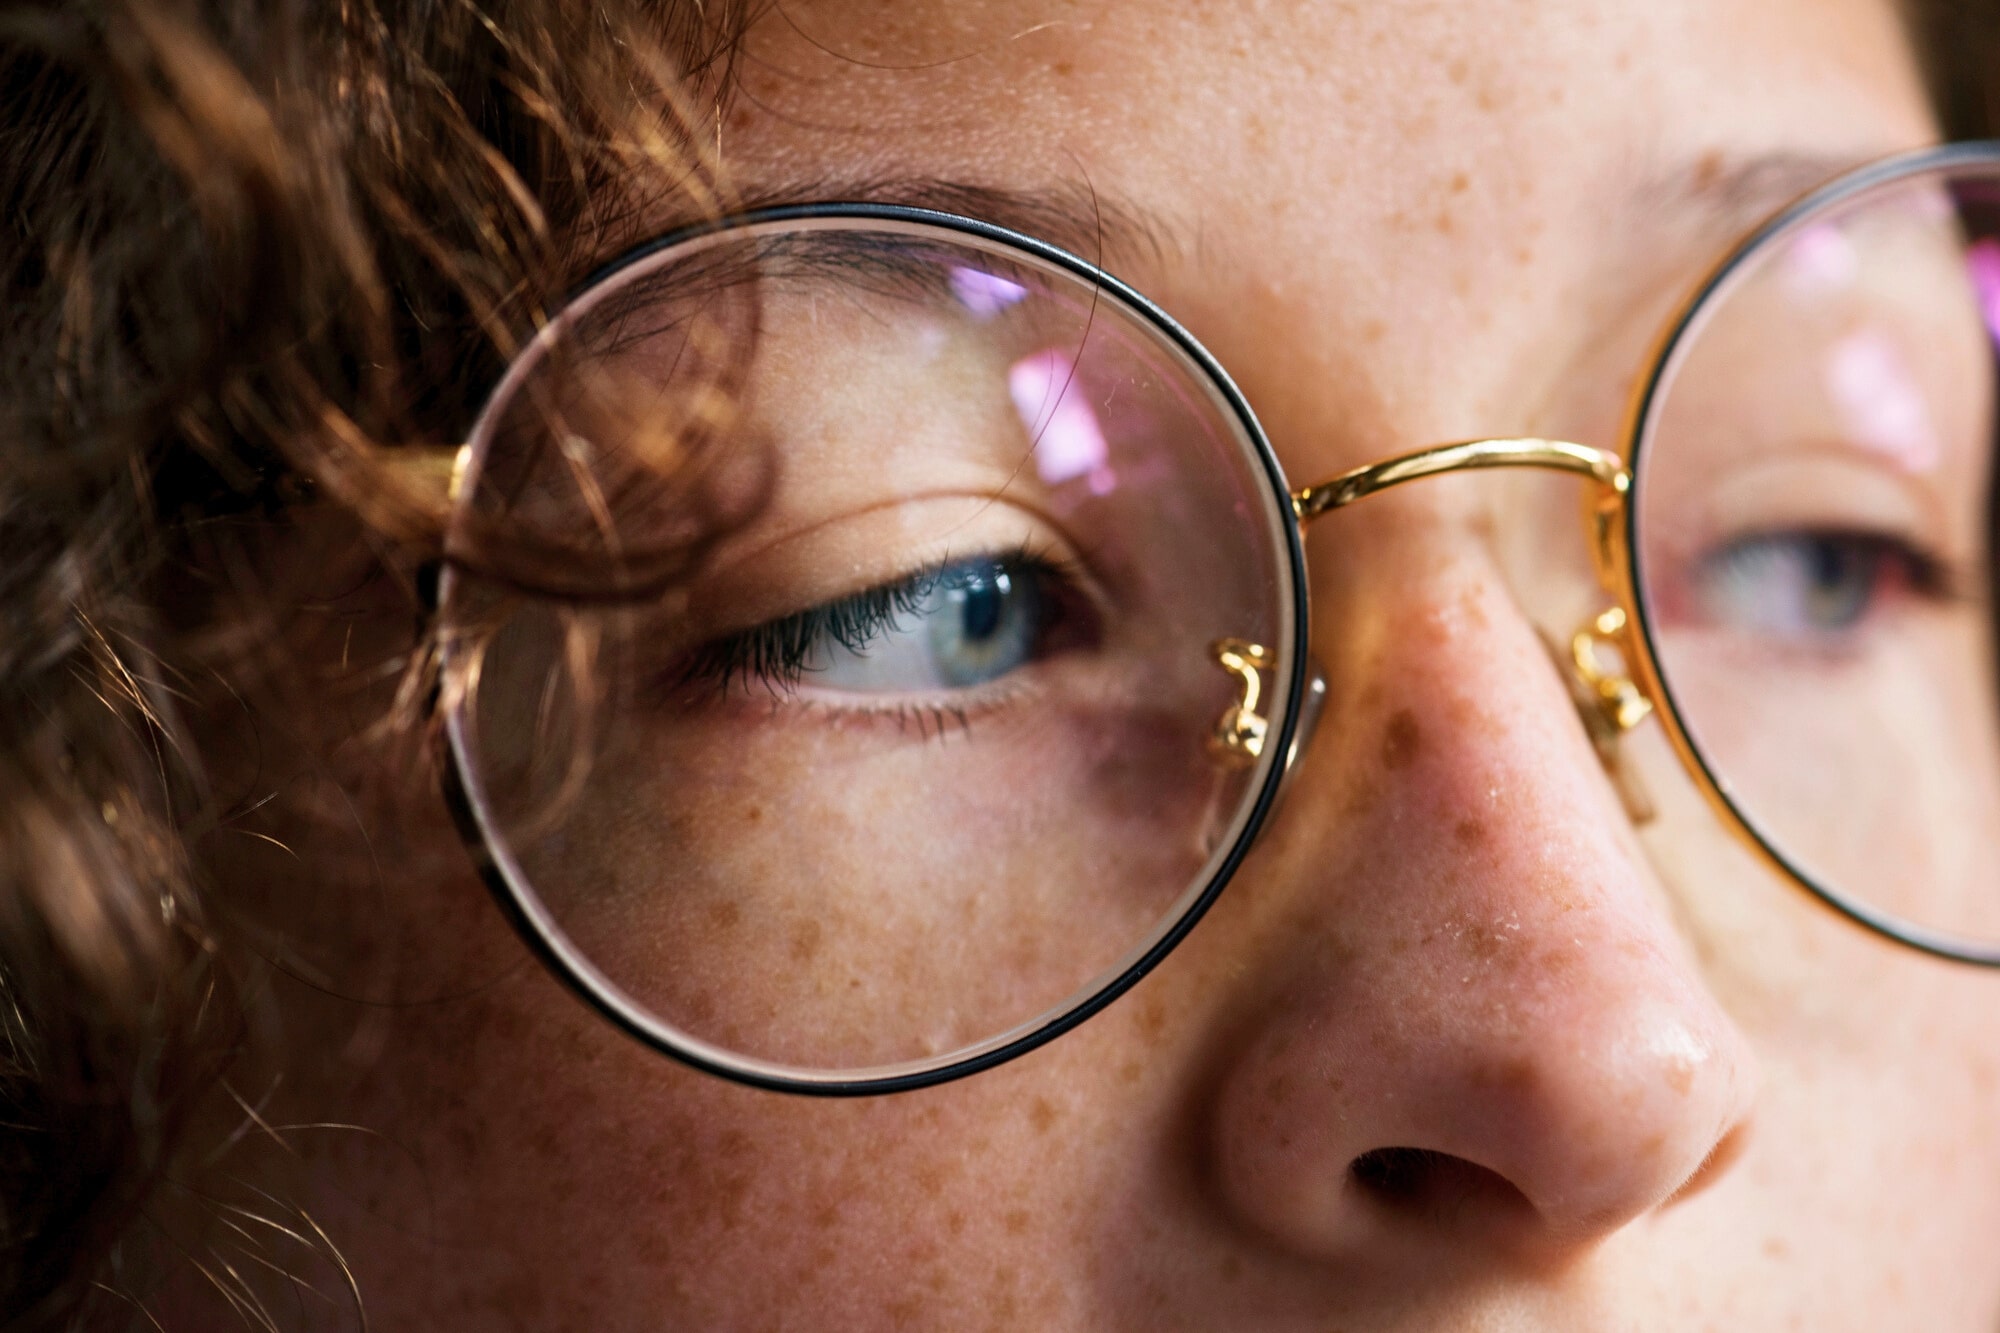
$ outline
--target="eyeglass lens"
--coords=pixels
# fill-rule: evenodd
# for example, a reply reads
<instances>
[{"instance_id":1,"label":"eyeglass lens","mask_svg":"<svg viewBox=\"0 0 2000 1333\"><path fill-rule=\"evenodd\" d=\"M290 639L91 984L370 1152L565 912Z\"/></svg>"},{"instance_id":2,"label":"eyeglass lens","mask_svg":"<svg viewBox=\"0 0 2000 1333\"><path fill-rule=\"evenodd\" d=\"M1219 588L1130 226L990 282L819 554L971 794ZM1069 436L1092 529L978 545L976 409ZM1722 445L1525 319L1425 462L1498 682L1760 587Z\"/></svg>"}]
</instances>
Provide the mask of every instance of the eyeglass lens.
<instances>
[{"instance_id":1,"label":"eyeglass lens","mask_svg":"<svg viewBox=\"0 0 2000 1333\"><path fill-rule=\"evenodd\" d=\"M458 590L453 616L480 624L477 686L463 713L485 831L568 946L649 1022L733 1056L792 1071L853 1071L936 1064L1037 1025L1106 985L1189 910L1238 841L1277 756L1225 745L1217 730L1255 687L1259 715L1277 737L1295 599L1280 490L1219 385L1134 306L1054 264L974 236L877 220L818 220L723 232L634 264L588 292L527 360L486 416L467 508L594 548L603 565L667 545L685 513L659 499L675 489L755 492L689 578L609 605Z\"/></svg>"},{"instance_id":2,"label":"eyeglass lens","mask_svg":"<svg viewBox=\"0 0 2000 1333\"><path fill-rule=\"evenodd\" d=\"M1809 883L1837 901L1976 951L2000 943L2000 708L1996 708L1994 554L1995 336L2000 333L2000 171L1990 165L1910 174L1782 226L1721 281L1682 338L1655 391L1635 466L1635 536L1641 595L1663 684L1700 759L1755 833Z\"/></svg>"}]
</instances>

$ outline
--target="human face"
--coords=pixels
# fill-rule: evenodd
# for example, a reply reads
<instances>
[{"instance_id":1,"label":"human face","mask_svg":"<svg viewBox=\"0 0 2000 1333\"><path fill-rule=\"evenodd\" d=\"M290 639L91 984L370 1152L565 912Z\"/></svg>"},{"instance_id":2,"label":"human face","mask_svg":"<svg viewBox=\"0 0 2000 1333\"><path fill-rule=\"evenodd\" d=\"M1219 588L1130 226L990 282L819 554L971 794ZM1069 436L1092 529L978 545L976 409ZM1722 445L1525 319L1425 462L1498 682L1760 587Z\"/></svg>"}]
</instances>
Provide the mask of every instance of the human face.
<instances>
[{"instance_id":1,"label":"human face","mask_svg":"<svg viewBox=\"0 0 2000 1333\"><path fill-rule=\"evenodd\" d=\"M1647 738L1632 743L1662 815L1636 832L1588 745L1527 613L1567 626L1588 601L1587 557L1562 523L1563 483L1470 476L1388 495L1312 532L1315 651L1332 685L1319 733L1260 849L1188 944L1114 1009L1047 1049L970 1081L894 1098L834 1104L761 1095L685 1072L623 1041L534 972L377 1021L354 1119L414 1152L423 1173L358 1139L327 1155L330 1208L359 1181L377 1215L424 1221L428 1247L354 1220L339 1234L383 1326L1256 1328L1991 1327L2000 1322L2000 1157L1992 981L1894 951L1810 907L1732 846ZM1147 219L1157 243L1103 256L1230 365L1292 476L1311 480L1432 441L1515 433L1611 443L1619 401L1673 299L1743 224L1835 165L1923 142L1934 132L1891 11L1859 0L1621 6L1481 2L1454 6L1028 8L938 3L792 5L751 32L722 156L752 197L925 196L924 181L1098 198ZM462 875L412 890L432 972L482 978L510 948Z\"/></svg>"}]
</instances>

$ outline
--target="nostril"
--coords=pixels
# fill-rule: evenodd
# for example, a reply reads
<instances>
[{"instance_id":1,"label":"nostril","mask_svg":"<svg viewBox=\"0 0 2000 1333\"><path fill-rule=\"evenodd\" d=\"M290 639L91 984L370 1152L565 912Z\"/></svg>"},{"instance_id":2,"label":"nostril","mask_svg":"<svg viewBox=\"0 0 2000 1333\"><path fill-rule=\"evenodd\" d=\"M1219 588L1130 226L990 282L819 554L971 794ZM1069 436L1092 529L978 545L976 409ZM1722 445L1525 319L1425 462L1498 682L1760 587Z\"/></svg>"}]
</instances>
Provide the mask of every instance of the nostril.
<instances>
[{"instance_id":1,"label":"nostril","mask_svg":"<svg viewBox=\"0 0 2000 1333\"><path fill-rule=\"evenodd\" d=\"M1466 1159L1435 1150L1415 1147L1385 1147L1362 1154L1349 1165L1350 1176L1362 1192L1390 1211L1433 1218L1461 1216L1469 1210L1482 1213L1519 1211L1530 1208L1526 1198L1501 1175Z\"/></svg>"}]
</instances>

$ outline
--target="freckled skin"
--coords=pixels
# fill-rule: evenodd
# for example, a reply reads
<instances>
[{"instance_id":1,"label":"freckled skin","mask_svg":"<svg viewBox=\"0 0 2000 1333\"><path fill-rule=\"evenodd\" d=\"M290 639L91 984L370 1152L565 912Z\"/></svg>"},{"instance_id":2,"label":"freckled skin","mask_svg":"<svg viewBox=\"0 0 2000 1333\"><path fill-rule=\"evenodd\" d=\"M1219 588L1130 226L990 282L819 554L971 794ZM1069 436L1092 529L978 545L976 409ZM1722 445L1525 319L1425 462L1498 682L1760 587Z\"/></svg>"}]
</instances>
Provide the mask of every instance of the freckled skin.
<instances>
[{"instance_id":1,"label":"freckled skin","mask_svg":"<svg viewBox=\"0 0 2000 1333\"><path fill-rule=\"evenodd\" d=\"M822 1102L754 1092L697 1075L639 1049L525 963L468 872L429 871L396 886L405 954L453 1000L375 1014L373 1053L284 1085L290 1118L368 1126L306 1143L314 1210L352 1260L376 1329L1271 1329L1991 1329L2000 1324L2000 993L1992 980L1893 952L1812 908L1728 845L1650 739L1633 741L1664 808L1643 836L1631 827L1528 620L1510 551L1590 610L1572 492L1462 478L1384 497L1313 531L1316 654L1330 678L1329 704L1295 787L1235 887L1178 953L1124 1001L1049 1048L965 1083L893 1098ZM743 180L925 174L1038 189L1075 176L1173 220L1175 252L1132 278L1232 367L1298 481L1427 442L1535 428L1608 443L1605 417L1675 289L1713 256L1690 239L1636 257L1622 242L1634 163L1781 147L1866 155L1923 142L1933 131L1888 6L1857 0L1302 5L862 3L792 3L752 33L723 151ZM442 813L398 812L426 867L450 861ZM820 946L805 922L786 945L803 962Z\"/></svg>"}]
</instances>

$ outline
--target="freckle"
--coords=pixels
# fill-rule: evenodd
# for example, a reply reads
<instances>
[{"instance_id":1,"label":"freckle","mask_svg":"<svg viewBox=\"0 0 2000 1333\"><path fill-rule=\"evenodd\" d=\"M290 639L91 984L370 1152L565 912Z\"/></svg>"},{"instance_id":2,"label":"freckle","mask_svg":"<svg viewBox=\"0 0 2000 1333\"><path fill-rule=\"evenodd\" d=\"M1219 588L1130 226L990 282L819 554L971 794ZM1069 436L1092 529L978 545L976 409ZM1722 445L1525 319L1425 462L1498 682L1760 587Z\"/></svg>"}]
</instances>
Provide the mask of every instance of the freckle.
<instances>
[{"instance_id":1,"label":"freckle","mask_svg":"<svg viewBox=\"0 0 2000 1333\"><path fill-rule=\"evenodd\" d=\"M1696 163L1693 173L1693 185L1696 191L1704 191L1714 187L1723 169L1723 157L1719 150L1710 150L1702 155Z\"/></svg>"},{"instance_id":2,"label":"freckle","mask_svg":"<svg viewBox=\"0 0 2000 1333\"><path fill-rule=\"evenodd\" d=\"M839 1212L837 1203L830 1201L821 1206L814 1214L813 1225L819 1230L832 1230L839 1225Z\"/></svg>"},{"instance_id":3,"label":"freckle","mask_svg":"<svg viewBox=\"0 0 2000 1333\"><path fill-rule=\"evenodd\" d=\"M1783 1260L1789 1258L1790 1250L1785 1241L1778 1237L1773 1236L1765 1240L1762 1246L1762 1252L1766 1257L1776 1260Z\"/></svg>"},{"instance_id":4,"label":"freckle","mask_svg":"<svg viewBox=\"0 0 2000 1333\"><path fill-rule=\"evenodd\" d=\"M1136 1083L1140 1078L1143 1072L1143 1065L1137 1061L1127 1061L1120 1067L1119 1074L1121 1081L1128 1084Z\"/></svg>"},{"instance_id":5,"label":"freckle","mask_svg":"<svg viewBox=\"0 0 2000 1333\"><path fill-rule=\"evenodd\" d=\"M1072 62L1062 61L1064 62L1058 62L1052 66L1053 72L1059 76L1070 76L1074 71L1074 67Z\"/></svg>"},{"instance_id":6,"label":"freckle","mask_svg":"<svg viewBox=\"0 0 2000 1333\"><path fill-rule=\"evenodd\" d=\"M807 919L795 925L791 938L790 953L793 960L801 963L810 961L818 953L821 946L822 928L816 920Z\"/></svg>"},{"instance_id":7,"label":"freckle","mask_svg":"<svg viewBox=\"0 0 2000 1333\"><path fill-rule=\"evenodd\" d=\"M743 815L745 822L754 824L760 822L763 816L763 811L761 807L752 805L745 809Z\"/></svg>"},{"instance_id":8,"label":"freckle","mask_svg":"<svg viewBox=\"0 0 2000 1333\"><path fill-rule=\"evenodd\" d=\"M1018 1235L1023 1233L1027 1230L1030 1220L1029 1214L1023 1210L1011 1210L1003 1217L1003 1225L1009 1234Z\"/></svg>"},{"instance_id":9,"label":"freckle","mask_svg":"<svg viewBox=\"0 0 2000 1333\"><path fill-rule=\"evenodd\" d=\"M962 1233L965 1223L963 1214L955 1210L948 1213L944 1220L948 1234L956 1236Z\"/></svg>"},{"instance_id":10,"label":"freckle","mask_svg":"<svg viewBox=\"0 0 2000 1333\"><path fill-rule=\"evenodd\" d=\"M1457 599L1457 609L1460 616L1470 625L1476 628L1485 628L1489 623L1485 605L1485 599L1477 589L1468 587L1461 590ZM1474 521L1474 530L1483 538L1489 541L1497 540L1497 530L1493 513L1483 509Z\"/></svg>"},{"instance_id":11,"label":"freckle","mask_svg":"<svg viewBox=\"0 0 2000 1333\"><path fill-rule=\"evenodd\" d=\"M1371 319L1364 323L1359 332L1362 342L1369 344L1379 343L1386 336L1388 329L1385 321Z\"/></svg>"},{"instance_id":12,"label":"freckle","mask_svg":"<svg viewBox=\"0 0 2000 1333\"><path fill-rule=\"evenodd\" d=\"M1405 768L1414 761L1420 751L1422 743L1420 727L1414 715L1405 708L1393 714L1386 727L1382 747L1382 757L1385 767L1395 771Z\"/></svg>"},{"instance_id":13,"label":"freckle","mask_svg":"<svg viewBox=\"0 0 2000 1333\"><path fill-rule=\"evenodd\" d=\"M1482 821L1472 818L1459 820L1454 827L1454 839L1462 846L1471 847L1483 844L1487 837L1487 829Z\"/></svg>"},{"instance_id":14,"label":"freckle","mask_svg":"<svg viewBox=\"0 0 2000 1333\"><path fill-rule=\"evenodd\" d=\"M741 921L741 911L737 903L725 901L709 906L708 916L712 925L719 929L734 929Z\"/></svg>"},{"instance_id":15,"label":"freckle","mask_svg":"<svg viewBox=\"0 0 2000 1333\"><path fill-rule=\"evenodd\" d=\"M1059 1117L1056 1108L1044 1098L1036 1097L1030 1107L1030 1123L1037 1133L1046 1134L1054 1125Z\"/></svg>"},{"instance_id":16,"label":"freckle","mask_svg":"<svg viewBox=\"0 0 2000 1333\"><path fill-rule=\"evenodd\" d=\"M1137 1024L1141 1035L1148 1044L1158 1044L1165 1030L1166 1018L1162 1004L1156 998L1148 997L1137 1011Z\"/></svg>"},{"instance_id":17,"label":"freckle","mask_svg":"<svg viewBox=\"0 0 2000 1333\"><path fill-rule=\"evenodd\" d=\"M1539 1077L1533 1064L1524 1058L1508 1059L1478 1072L1477 1081L1489 1087L1510 1092L1525 1093L1533 1090L1539 1082Z\"/></svg>"},{"instance_id":18,"label":"freckle","mask_svg":"<svg viewBox=\"0 0 2000 1333\"><path fill-rule=\"evenodd\" d=\"M1450 236L1456 234L1456 222L1449 212L1441 210L1436 216L1433 223L1434 229L1441 235Z\"/></svg>"},{"instance_id":19,"label":"freckle","mask_svg":"<svg viewBox=\"0 0 2000 1333\"><path fill-rule=\"evenodd\" d=\"M560 1144L552 1128L545 1125L536 1129L529 1137L530 1156L546 1160L560 1154Z\"/></svg>"},{"instance_id":20,"label":"freckle","mask_svg":"<svg viewBox=\"0 0 2000 1333\"><path fill-rule=\"evenodd\" d=\"M942 1192L945 1181L943 1171L934 1163L921 1163L913 1170L912 1175L920 1189L926 1194L934 1196Z\"/></svg>"},{"instance_id":21,"label":"freckle","mask_svg":"<svg viewBox=\"0 0 2000 1333\"><path fill-rule=\"evenodd\" d=\"M750 1148L749 1136L740 1130L730 1130L723 1135L718 1145L718 1155L725 1159L737 1159L747 1154Z\"/></svg>"},{"instance_id":22,"label":"freckle","mask_svg":"<svg viewBox=\"0 0 2000 1333\"><path fill-rule=\"evenodd\" d=\"M1463 85L1468 76L1469 70L1466 60L1453 60L1447 67L1447 78L1455 85Z\"/></svg>"},{"instance_id":23,"label":"freckle","mask_svg":"<svg viewBox=\"0 0 2000 1333\"><path fill-rule=\"evenodd\" d=\"M1450 191L1455 194L1465 193L1469 188L1469 175L1462 171L1455 174L1450 182Z\"/></svg>"},{"instance_id":24,"label":"freckle","mask_svg":"<svg viewBox=\"0 0 2000 1333\"><path fill-rule=\"evenodd\" d=\"M524 1016L515 1009L500 1007L488 1011L489 1016L487 1021L488 1035L501 1045L514 1045L525 1039L528 1025Z\"/></svg>"},{"instance_id":25,"label":"freckle","mask_svg":"<svg viewBox=\"0 0 2000 1333\"><path fill-rule=\"evenodd\" d=\"M705 1193L712 1206L712 1214L719 1219L724 1230L735 1230L741 1226L749 1188L747 1177L734 1173L723 1173L715 1176L712 1185Z\"/></svg>"}]
</instances>

